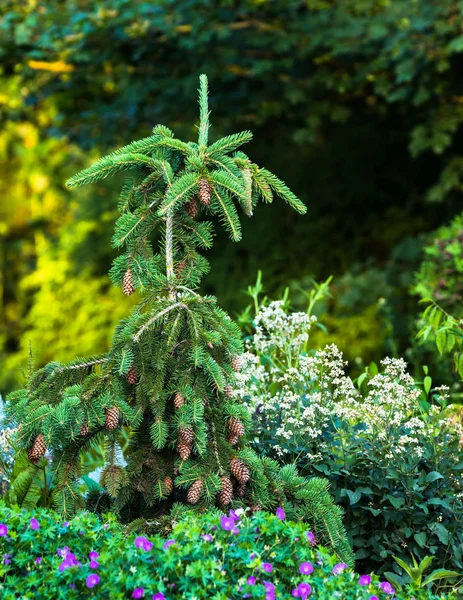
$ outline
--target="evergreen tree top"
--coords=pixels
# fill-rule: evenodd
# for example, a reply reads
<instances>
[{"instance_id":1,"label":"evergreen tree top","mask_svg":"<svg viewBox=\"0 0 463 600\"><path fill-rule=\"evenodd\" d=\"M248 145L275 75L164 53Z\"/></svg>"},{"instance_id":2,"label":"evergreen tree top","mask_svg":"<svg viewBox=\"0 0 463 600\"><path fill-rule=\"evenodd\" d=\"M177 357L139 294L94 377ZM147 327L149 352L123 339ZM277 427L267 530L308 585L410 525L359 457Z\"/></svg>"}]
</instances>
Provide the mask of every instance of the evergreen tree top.
<instances>
[{"instance_id":1,"label":"evergreen tree top","mask_svg":"<svg viewBox=\"0 0 463 600\"><path fill-rule=\"evenodd\" d=\"M100 159L88 168L71 177L66 184L70 187L86 185L124 171L129 172L121 193L119 207L121 215L116 224L113 245L124 250L124 254L116 259L111 274L114 284L123 286L127 294L137 287L150 290L163 288L171 291L179 286L195 288L208 268L208 262L196 252L198 248L207 249L213 245L213 229L211 221L195 220L198 213L217 216L234 241L241 240L241 227L236 202L249 218L258 201L270 203L276 194L301 214L306 213L306 207L276 175L254 163L239 148L253 138L249 130L226 136L209 145L208 140L209 127L208 84L206 75L201 75L199 90L200 118L197 143L180 141L166 126L155 125L151 136L133 142ZM153 253L149 240L157 229L164 233L158 253Z\"/></svg>"}]
</instances>

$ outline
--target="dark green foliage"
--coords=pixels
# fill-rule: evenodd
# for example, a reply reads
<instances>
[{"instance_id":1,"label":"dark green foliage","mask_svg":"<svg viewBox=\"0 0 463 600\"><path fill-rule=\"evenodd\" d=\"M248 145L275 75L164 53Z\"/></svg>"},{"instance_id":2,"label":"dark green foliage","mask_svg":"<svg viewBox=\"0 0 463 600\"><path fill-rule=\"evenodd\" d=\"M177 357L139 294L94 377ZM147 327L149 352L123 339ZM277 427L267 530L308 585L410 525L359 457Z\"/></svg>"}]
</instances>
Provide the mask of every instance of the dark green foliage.
<instances>
[{"instance_id":1,"label":"dark green foliage","mask_svg":"<svg viewBox=\"0 0 463 600\"><path fill-rule=\"evenodd\" d=\"M313 596L321 600L331 600L337 596L347 600L367 600L375 594L382 599L387 597L379 587L380 580L373 575L369 585L359 586L359 575L347 568L333 575L334 566L339 564L339 558L320 545L312 546L308 538L308 527L303 523L283 520L261 511L251 516L247 512L235 520L236 532L222 529L219 511L199 515L187 513L160 535L150 537L140 536L138 527L126 528L117 523L111 515L105 515L101 520L94 515L82 513L64 525L62 518L52 511L38 510L33 512L7 509L0 502L0 523L8 526L8 537L0 537L1 553L11 557L9 563L0 565L0 586L3 600L17 599L19 590L22 598L70 600L77 598L129 599L136 588L143 588L144 598L160 593L166 598L214 598L218 600L239 597L246 593L252 598L265 598L264 581L273 584L277 598L288 598L302 581L311 584ZM409 599L411 592L416 600L439 600L445 596L436 596L424 589L416 591L408 587L394 596L398 600ZM65 559L56 552L66 547L80 566L59 570ZM302 563L312 563L314 570L310 575L302 575L299 570ZM98 574L99 580L93 588L86 587L86 579L93 573ZM90 568L89 552L96 552L98 568ZM33 531L30 526L31 517L38 521L40 528ZM263 569L267 563L273 567L270 573ZM255 586L247 582L250 576L255 577Z\"/></svg>"},{"instance_id":2,"label":"dark green foliage","mask_svg":"<svg viewBox=\"0 0 463 600\"><path fill-rule=\"evenodd\" d=\"M218 215L234 240L239 239L240 225L234 202L258 202L258 186L266 186L303 214L305 207L276 176L252 163L244 154L226 155L251 138L250 132L229 136L208 146L209 112L207 102L207 78L201 75L199 95L200 109L199 144L181 142L166 127L156 126L151 137L133 143L105 157L68 180L69 187L91 183L123 169L133 170L122 189L113 245L123 253L115 259L111 273L112 281L130 294L134 288L145 293L139 305L117 325L108 354L76 360L69 364L51 363L29 376L27 388L10 394L8 412L11 421L22 424L16 436L19 447L29 449L40 435L50 452L55 481L54 502L63 515L71 515L84 504L80 493L81 455L105 441L107 457L100 481L113 500L115 509L125 521L142 516L158 517L168 511L174 502L188 500L200 509L217 503L222 478L233 476L236 505L284 506L294 518L309 520L320 539L330 544L346 562L352 562L351 550L345 539L340 510L333 505L324 480L301 478L291 466L280 470L275 462L260 458L248 447L245 436L233 441L227 422L233 416L248 430L251 422L246 410L230 393L235 374L232 363L242 350L240 329L210 296L201 297L195 290L209 265L197 250L212 246L212 223L192 217L184 205L198 194L202 217ZM119 456L118 435L122 426L130 427L131 433L124 465ZM150 245L156 234L161 244L156 254ZM191 499L187 493L192 488L196 492ZM203 197L205 188L212 198ZM130 286L123 284L129 274Z\"/></svg>"},{"instance_id":3,"label":"dark green foliage","mask_svg":"<svg viewBox=\"0 0 463 600\"><path fill-rule=\"evenodd\" d=\"M440 357L452 355L454 371L463 379L463 332L461 320L463 313L461 306L463 297L463 215L459 215L447 226L442 227L433 234L432 240L426 247L424 251L424 258L416 275L413 288L413 292L421 297L421 303L427 305L421 317L418 339L423 341L434 340Z\"/></svg>"}]
</instances>

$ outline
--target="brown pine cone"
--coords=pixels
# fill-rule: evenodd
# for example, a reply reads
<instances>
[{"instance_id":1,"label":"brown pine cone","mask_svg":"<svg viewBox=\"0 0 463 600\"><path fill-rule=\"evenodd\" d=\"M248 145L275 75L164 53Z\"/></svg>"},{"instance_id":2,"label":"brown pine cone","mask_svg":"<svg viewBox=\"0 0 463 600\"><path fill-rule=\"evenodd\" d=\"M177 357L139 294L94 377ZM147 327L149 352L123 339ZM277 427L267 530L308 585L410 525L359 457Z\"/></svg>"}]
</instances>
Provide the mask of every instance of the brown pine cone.
<instances>
[{"instance_id":1,"label":"brown pine cone","mask_svg":"<svg viewBox=\"0 0 463 600\"><path fill-rule=\"evenodd\" d=\"M127 373L127 376L126 376L128 383L132 385L137 383L138 381L138 376L136 371L135 366L132 366Z\"/></svg>"},{"instance_id":2,"label":"brown pine cone","mask_svg":"<svg viewBox=\"0 0 463 600\"><path fill-rule=\"evenodd\" d=\"M242 460L238 458L233 458L230 462L230 470L233 476L237 479L239 483L244 484L248 481L250 477L250 473L248 467L244 464Z\"/></svg>"},{"instance_id":3,"label":"brown pine cone","mask_svg":"<svg viewBox=\"0 0 463 600\"><path fill-rule=\"evenodd\" d=\"M117 407L111 407L106 410L106 414L105 425L104 425L107 430L114 430L118 426L119 422L119 416L120 412Z\"/></svg>"},{"instance_id":4,"label":"brown pine cone","mask_svg":"<svg viewBox=\"0 0 463 600\"><path fill-rule=\"evenodd\" d=\"M210 203L211 192L211 188L209 183L206 179L202 179L199 184L199 198L200 202L207 207Z\"/></svg>"},{"instance_id":5,"label":"brown pine cone","mask_svg":"<svg viewBox=\"0 0 463 600\"><path fill-rule=\"evenodd\" d=\"M187 496L187 502L191 504L196 504L199 500L201 496L203 485L202 480L198 479L191 486L188 491Z\"/></svg>"},{"instance_id":6,"label":"brown pine cone","mask_svg":"<svg viewBox=\"0 0 463 600\"><path fill-rule=\"evenodd\" d=\"M176 410L178 410L185 405L185 401L183 397L180 393L176 393L174 397L174 406Z\"/></svg>"},{"instance_id":7,"label":"brown pine cone","mask_svg":"<svg viewBox=\"0 0 463 600\"><path fill-rule=\"evenodd\" d=\"M86 436L89 434L89 430L88 423L85 422L81 424L80 431L80 435L85 437Z\"/></svg>"},{"instance_id":8,"label":"brown pine cone","mask_svg":"<svg viewBox=\"0 0 463 600\"><path fill-rule=\"evenodd\" d=\"M191 427L185 427L187 428L179 429L179 439L190 446L191 446L194 440L194 433Z\"/></svg>"},{"instance_id":9,"label":"brown pine cone","mask_svg":"<svg viewBox=\"0 0 463 600\"><path fill-rule=\"evenodd\" d=\"M230 438L239 438L245 435L245 429L243 424L240 419L234 417L230 417L227 423L230 434Z\"/></svg>"},{"instance_id":10,"label":"brown pine cone","mask_svg":"<svg viewBox=\"0 0 463 600\"><path fill-rule=\"evenodd\" d=\"M174 267L175 276L180 277L183 272L184 271L187 264L185 260L180 260Z\"/></svg>"},{"instance_id":11,"label":"brown pine cone","mask_svg":"<svg viewBox=\"0 0 463 600\"><path fill-rule=\"evenodd\" d=\"M246 492L246 484L239 484L236 488L236 493L238 497L242 498L245 496Z\"/></svg>"},{"instance_id":12,"label":"brown pine cone","mask_svg":"<svg viewBox=\"0 0 463 600\"><path fill-rule=\"evenodd\" d=\"M184 461L185 461L190 457L191 453L191 445L188 444L180 440L177 445L177 450L183 462Z\"/></svg>"},{"instance_id":13,"label":"brown pine cone","mask_svg":"<svg viewBox=\"0 0 463 600\"><path fill-rule=\"evenodd\" d=\"M252 504L249 507L252 513L255 513L263 509L258 505Z\"/></svg>"},{"instance_id":14,"label":"brown pine cone","mask_svg":"<svg viewBox=\"0 0 463 600\"><path fill-rule=\"evenodd\" d=\"M231 361L231 365L233 369L235 372L239 372L241 369L241 358L238 356L234 356Z\"/></svg>"},{"instance_id":15,"label":"brown pine cone","mask_svg":"<svg viewBox=\"0 0 463 600\"><path fill-rule=\"evenodd\" d=\"M124 294L130 296L128 295L132 295L135 291L135 289L133 281L133 274L131 269L127 269L127 270L124 275L123 280L122 286Z\"/></svg>"},{"instance_id":16,"label":"brown pine cone","mask_svg":"<svg viewBox=\"0 0 463 600\"><path fill-rule=\"evenodd\" d=\"M228 398L232 398L233 394L233 390L231 385L229 384L227 384L224 389L224 393Z\"/></svg>"},{"instance_id":17,"label":"brown pine cone","mask_svg":"<svg viewBox=\"0 0 463 600\"><path fill-rule=\"evenodd\" d=\"M174 488L174 484L172 479L170 476L166 476L164 479L164 483L168 491L169 496L172 492Z\"/></svg>"},{"instance_id":18,"label":"brown pine cone","mask_svg":"<svg viewBox=\"0 0 463 600\"><path fill-rule=\"evenodd\" d=\"M227 439L228 442L233 446L237 444L239 440L239 438L234 436L229 435Z\"/></svg>"},{"instance_id":19,"label":"brown pine cone","mask_svg":"<svg viewBox=\"0 0 463 600\"><path fill-rule=\"evenodd\" d=\"M43 434L39 433L36 437L31 447L27 449L27 453L28 457L31 462L36 463L39 459L43 457L46 451L46 447L45 440Z\"/></svg>"},{"instance_id":20,"label":"brown pine cone","mask_svg":"<svg viewBox=\"0 0 463 600\"><path fill-rule=\"evenodd\" d=\"M198 202L197 202L196 198L194 198L186 204L186 210L190 217L194 219L197 215L199 210Z\"/></svg>"},{"instance_id":21,"label":"brown pine cone","mask_svg":"<svg viewBox=\"0 0 463 600\"><path fill-rule=\"evenodd\" d=\"M225 506L231 503L233 496L233 486L231 481L229 477L225 476L221 478L221 490L219 494L219 500L220 504Z\"/></svg>"}]
</instances>

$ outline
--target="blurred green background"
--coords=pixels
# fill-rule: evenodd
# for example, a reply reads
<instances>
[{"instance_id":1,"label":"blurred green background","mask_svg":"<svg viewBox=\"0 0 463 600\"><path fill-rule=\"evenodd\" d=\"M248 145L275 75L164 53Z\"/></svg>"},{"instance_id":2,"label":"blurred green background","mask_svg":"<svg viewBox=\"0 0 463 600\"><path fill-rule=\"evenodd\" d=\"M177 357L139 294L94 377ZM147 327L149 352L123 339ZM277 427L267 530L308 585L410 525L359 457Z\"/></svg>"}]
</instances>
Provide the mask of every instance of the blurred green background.
<instances>
[{"instance_id":1,"label":"blurred green background","mask_svg":"<svg viewBox=\"0 0 463 600\"><path fill-rule=\"evenodd\" d=\"M308 204L308 214L302 218L280 203L261 209L243 225L243 242L235 246L220 232L210 257L213 267L204 285L205 291L216 294L223 307L237 315L249 301L242 292L262 269L266 292L276 297L289 285L294 308L302 307L311 281L334 275L331 300L324 305L322 319L329 331L319 343L335 341L357 366L387 355L404 355L416 372L431 360L436 381L451 383L458 380L425 345L417 345L418 296L412 290L423 259L423 248L433 241L436 229L452 220L462 209L463 145L461 124L463 120L463 15L461 2L446 0L214 0L98 0L3 0L0 6L0 392L4 393L18 383L31 346L37 364L105 351L115 323L127 312L131 300L109 286L107 274L113 255L109 243L116 214L117 182L70 192L63 186L67 177L107 151L149 132L157 122L165 123L179 135L195 139L197 75L207 73L211 86L212 138L249 127L255 133L250 154L281 177Z\"/></svg>"}]
</instances>

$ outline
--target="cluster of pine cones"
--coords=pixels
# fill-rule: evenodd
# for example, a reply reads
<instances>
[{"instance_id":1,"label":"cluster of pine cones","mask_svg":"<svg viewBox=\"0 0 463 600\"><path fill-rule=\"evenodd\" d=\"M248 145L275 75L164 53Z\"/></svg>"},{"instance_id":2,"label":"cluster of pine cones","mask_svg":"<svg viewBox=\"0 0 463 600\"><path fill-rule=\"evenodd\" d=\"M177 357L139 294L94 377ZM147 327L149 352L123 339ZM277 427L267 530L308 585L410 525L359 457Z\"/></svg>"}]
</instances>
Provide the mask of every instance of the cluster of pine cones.
<instances>
[{"instance_id":1,"label":"cluster of pine cones","mask_svg":"<svg viewBox=\"0 0 463 600\"><path fill-rule=\"evenodd\" d=\"M231 503L233 496L244 497L246 492L246 485L250 477L249 469L240 458L233 458L230 463L230 471L234 481L228 476L221 477L221 489L218 496L219 503L224 507ZM190 487L187 494L187 501L191 504L195 504L200 500L203 488L203 484L202 480L198 479Z\"/></svg>"}]
</instances>

